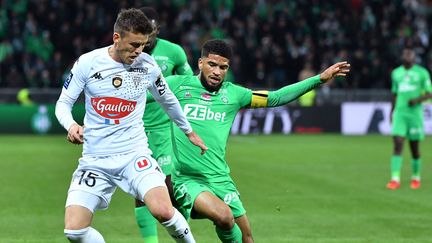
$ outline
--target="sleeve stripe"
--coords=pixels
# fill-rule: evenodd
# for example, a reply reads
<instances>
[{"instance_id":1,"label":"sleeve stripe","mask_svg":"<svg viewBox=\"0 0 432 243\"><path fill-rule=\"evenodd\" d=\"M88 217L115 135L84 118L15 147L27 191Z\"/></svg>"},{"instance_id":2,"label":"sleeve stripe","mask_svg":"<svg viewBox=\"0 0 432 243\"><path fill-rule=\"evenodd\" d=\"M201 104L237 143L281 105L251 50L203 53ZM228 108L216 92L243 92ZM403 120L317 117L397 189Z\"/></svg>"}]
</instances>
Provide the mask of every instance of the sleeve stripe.
<instances>
[{"instance_id":1,"label":"sleeve stripe","mask_svg":"<svg viewBox=\"0 0 432 243\"><path fill-rule=\"evenodd\" d=\"M253 96L254 95L262 97L268 97L268 93L261 93L253 92Z\"/></svg>"}]
</instances>

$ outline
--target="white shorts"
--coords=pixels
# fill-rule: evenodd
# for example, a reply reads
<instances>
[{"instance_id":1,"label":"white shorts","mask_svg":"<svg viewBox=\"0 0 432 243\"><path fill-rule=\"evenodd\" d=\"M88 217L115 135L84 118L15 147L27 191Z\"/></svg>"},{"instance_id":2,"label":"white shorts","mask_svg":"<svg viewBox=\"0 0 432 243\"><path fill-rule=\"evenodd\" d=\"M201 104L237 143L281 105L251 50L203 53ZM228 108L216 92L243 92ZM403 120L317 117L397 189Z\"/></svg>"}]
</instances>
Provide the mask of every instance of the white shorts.
<instances>
[{"instance_id":1,"label":"white shorts","mask_svg":"<svg viewBox=\"0 0 432 243\"><path fill-rule=\"evenodd\" d=\"M150 189L161 186L166 187L165 182L165 176L156 161L149 155L140 151L124 154L93 157L87 156L80 158L78 167L73 174L66 203L66 207L72 205L79 205L87 208L93 212L97 209L107 209L114 193L116 188L119 187L125 192L131 195L136 199L143 200L144 196Z\"/></svg>"}]
</instances>

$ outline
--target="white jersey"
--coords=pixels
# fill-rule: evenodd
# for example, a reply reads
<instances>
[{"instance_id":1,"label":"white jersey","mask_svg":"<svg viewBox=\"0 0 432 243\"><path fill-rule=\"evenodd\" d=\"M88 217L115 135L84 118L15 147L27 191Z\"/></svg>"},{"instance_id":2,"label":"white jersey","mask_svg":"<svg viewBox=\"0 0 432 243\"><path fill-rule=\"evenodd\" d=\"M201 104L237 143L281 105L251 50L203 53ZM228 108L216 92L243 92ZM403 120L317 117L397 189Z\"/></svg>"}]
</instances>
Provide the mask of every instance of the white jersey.
<instances>
[{"instance_id":1,"label":"white jersey","mask_svg":"<svg viewBox=\"0 0 432 243\"><path fill-rule=\"evenodd\" d=\"M104 47L84 54L76 61L67 80L65 81L62 92L56 105L56 116L62 126L68 130L72 124L76 123L73 119L71 111L73 105L83 90L85 94L84 141L83 155L102 155L123 153L138 149L149 150L142 120L145 108L147 89L167 112L173 121L186 133L192 132L192 128L185 117L177 100L165 82L160 70L153 58L145 53L140 54L131 65L128 65L114 61L108 52L109 47Z\"/></svg>"}]
</instances>

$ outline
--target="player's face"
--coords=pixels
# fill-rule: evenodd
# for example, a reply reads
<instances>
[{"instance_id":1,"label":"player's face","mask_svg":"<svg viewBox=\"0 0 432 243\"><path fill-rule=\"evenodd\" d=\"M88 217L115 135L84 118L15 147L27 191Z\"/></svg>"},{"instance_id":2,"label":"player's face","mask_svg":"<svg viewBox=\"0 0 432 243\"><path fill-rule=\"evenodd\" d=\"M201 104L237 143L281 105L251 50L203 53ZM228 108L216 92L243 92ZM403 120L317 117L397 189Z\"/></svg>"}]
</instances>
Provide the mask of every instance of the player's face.
<instances>
[{"instance_id":1,"label":"player's face","mask_svg":"<svg viewBox=\"0 0 432 243\"><path fill-rule=\"evenodd\" d=\"M404 49L402 53L402 59L404 63L404 64L408 64L409 65L414 63L415 59L415 54L414 50L408 49Z\"/></svg>"},{"instance_id":2,"label":"player's face","mask_svg":"<svg viewBox=\"0 0 432 243\"><path fill-rule=\"evenodd\" d=\"M119 33L114 33L113 39L114 43L115 53L115 58L116 60L129 65L132 64L136 57L137 57L142 53L143 49L147 43L150 35L146 35L139 33L126 32L122 37Z\"/></svg>"},{"instance_id":3,"label":"player's face","mask_svg":"<svg viewBox=\"0 0 432 243\"><path fill-rule=\"evenodd\" d=\"M202 78L204 78L208 86L216 90L220 87L222 83L229 68L229 59L215 54L209 54L208 57L201 57L198 62L198 65L201 72Z\"/></svg>"},{"instance_id":4,"label":"player's face","mask_svg":"<svg viewBox=\"0 0 432 243\"><path fill-rule=\"evenodd\" d=\"M155 25L154 28L153 32L149 35L149 38L147 43L144 49L144 52L149 53L153 50L156 44L157 34L158 36L159 30L158 26Z\"/></svg>"}]
</instances>

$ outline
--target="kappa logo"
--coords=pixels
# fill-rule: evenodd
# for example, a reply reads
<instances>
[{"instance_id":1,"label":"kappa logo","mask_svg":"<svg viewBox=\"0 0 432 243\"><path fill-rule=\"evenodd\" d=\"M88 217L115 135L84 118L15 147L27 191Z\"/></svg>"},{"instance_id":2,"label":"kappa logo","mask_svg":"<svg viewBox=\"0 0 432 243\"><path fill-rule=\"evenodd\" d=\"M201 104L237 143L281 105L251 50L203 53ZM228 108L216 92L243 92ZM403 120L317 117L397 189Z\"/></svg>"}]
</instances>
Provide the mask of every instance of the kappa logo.
<instances>
[{"instance_id":1,"label":"kappa logo","mask_svg":"<svg viewBox=\"0 0 432 243\"><path fill-rule=\"evenodd\" d=\"M101 73L99 72L97 72L90 77L90 78L94 78L98 80L102 80L103 79Z\"/></svg>"},{"instance_id":2,"label":"kappa logo","mask_svg":"<svg viewBox=\"0 0 432 243\"><path fill-rule=\"evenodd\" d=\"M142 156L137 159L134 165L135 168L137 172L143 171L152 167L152 163L150 159L146 157Z\"/></svg>"}]
</instances>

